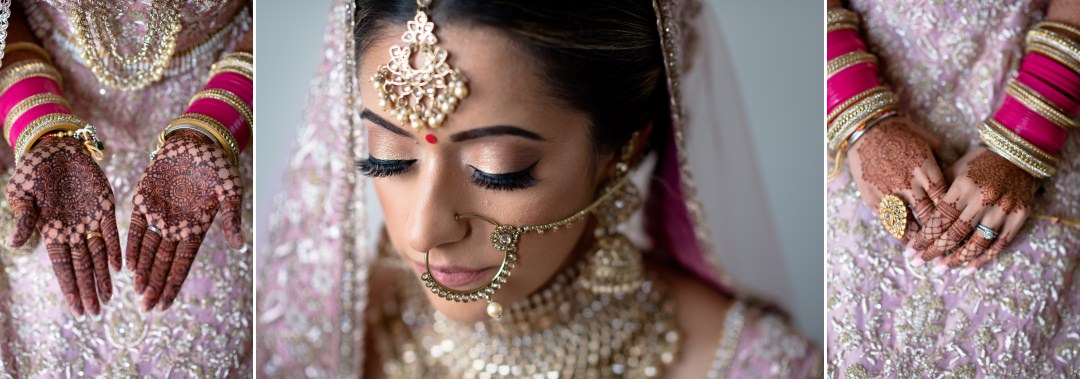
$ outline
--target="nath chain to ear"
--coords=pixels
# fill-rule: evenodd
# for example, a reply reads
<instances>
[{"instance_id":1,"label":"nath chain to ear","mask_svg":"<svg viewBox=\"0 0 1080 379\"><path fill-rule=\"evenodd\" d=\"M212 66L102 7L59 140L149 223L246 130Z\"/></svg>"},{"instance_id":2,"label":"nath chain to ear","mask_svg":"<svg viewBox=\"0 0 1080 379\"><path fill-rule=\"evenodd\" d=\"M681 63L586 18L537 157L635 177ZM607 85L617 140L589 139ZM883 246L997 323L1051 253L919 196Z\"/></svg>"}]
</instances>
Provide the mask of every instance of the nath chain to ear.
<instances>
[{"instance_id":1,"label":"nath chain to ear","mask_svg":"<svg viewBox=\"0 0 1080 379\"><path fill-rule=\"evenodd\" d=\"M477 288L469 290L455 290L439 282L431 272L429 261L429 253L425 251L425 272L420 276L426 288L445 300L457 302L471 302L483 299L488 303L487 314L493 318L501 318L503 311L502 305L493 299L493 294L503 286L506 282L517 262L517 245L521 236L529 232L534 232L540 236L547 231L557 231L561 228L567 228L590 213L594 213L602 204L618 192L620 188L628 184L630 176L623 174L617 177L614 184L608 187L606 191L591 204L585 208L567 217L557 221L540 225L522 226L503 225L488 217L477 214L463 214L455 216L455 220L479 219L495 226L490 239L493 246L498 250L504 252L504 257L499 269L490 282Z\"/></svg>"}]
</instances>

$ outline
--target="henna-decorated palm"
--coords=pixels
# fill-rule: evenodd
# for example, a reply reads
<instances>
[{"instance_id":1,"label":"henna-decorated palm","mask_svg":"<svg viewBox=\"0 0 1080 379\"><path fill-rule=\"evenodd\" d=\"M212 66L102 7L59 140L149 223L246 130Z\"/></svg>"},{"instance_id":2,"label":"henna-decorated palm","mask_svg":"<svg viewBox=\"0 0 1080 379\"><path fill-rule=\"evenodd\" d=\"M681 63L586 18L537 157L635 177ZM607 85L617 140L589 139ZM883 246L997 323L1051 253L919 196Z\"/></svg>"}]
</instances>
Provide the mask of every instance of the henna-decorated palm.
<instances>
[{"instance_id":1,"label":"henna-decorated palm","mask_svg":"<svg viewBox=\"0 0 1080 379\"><path fill-rule=\"evenodd\" d=\"M172 134L153 160L140 180L136 191L126 251L127 268L135 271L135 291L143 296L142 308L148 312L160 303L162 311L171 306L188 274L199 248L217 213L222 213L226 238L232 247L241 248L244 242L241 223L241 203L243 188L237 169L230 164L223 149L200 133L182 129Z\"/></svg>"},{"instance_id":2,"label":"henna-decorated palm","mask_svg":"<svg viewBox=\"0 0 1080 379\"><path fill-rule=\"evenodd\" d=\"M947 188L943 175L935 157L930 135L904 117L892 117L881 122L869 130L849 149L848 162L862 198L875 212L884 196L897 195L914 210L914 215L909 217L903 238L911 239L920 228L916 217L930 227L929 216L936 211L936 204ZM922 244L916 238L915 244Z\"/></svg>"},{"instance_id":3,"label":"henna-decorated palm","mask_svg":"<svg viewBox=\"0 0 1080 379\"><path fill-rule=\"evenodd\" d=\"M936 259L938 272L967 264L965 274L992 261L1009 243L1027 219L1038 181L1024 170L995 153L981 147L968 152L945 173L953 182L943 198L944 202L955 205L957 215L950 218L936 214L932 217L954 219L944 233L927 236L933 243L924 255L924 259ZM986 238L983 233L977 231L976 226L980 224L998 234L995 238Z\"/></svg>"},{"instance_id":4,"label":"henna-decorated palm","mask_svg":"<svg viewBox=\"0 0 1080 379\"><path fill-rule=\"evenodd\" d=\"M93 315L100 315L100 303L109 303L112 293L109 265L115 270L120 270L120 244L116 225L114 196L110 185L101 169L93 160L81 142L73 138L44 138L22 157L6 188L6 194L16 221L15 231L8 245L15 248L24 244L36 228L42 237L65 299L71 312L79 317L86 311Z\"/></svg>"}]
</instances>

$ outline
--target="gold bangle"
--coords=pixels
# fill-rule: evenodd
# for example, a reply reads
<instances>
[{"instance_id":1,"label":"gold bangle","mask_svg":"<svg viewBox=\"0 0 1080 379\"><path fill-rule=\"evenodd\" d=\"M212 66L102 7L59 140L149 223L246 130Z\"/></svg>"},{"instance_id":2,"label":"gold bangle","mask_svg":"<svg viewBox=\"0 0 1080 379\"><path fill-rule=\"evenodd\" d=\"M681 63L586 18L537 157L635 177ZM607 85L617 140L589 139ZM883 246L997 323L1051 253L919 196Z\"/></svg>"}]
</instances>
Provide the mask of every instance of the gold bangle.
<instances>
[{"instance_id":1,"label":"gold bangle","mask_svg":"<svg viewBox=\"0 0 1080 379\"><path fill-rule=\"evenodd\" d=\"M833 109L827 116L827 124L829 124L842 112L853 104L869 96L879 93L888 91L888 89L882 86L877 86L862 92L850 98Z\"/></svg>"},{"instance_id":2,"label":"gold bangle","mask_svg":"<svg viewBox=\"0 0 1080 379\"><path fill-rule=\"evenodd\" d=\"M1054 31L1038 29L1032 29L1027 32L1025 42L1029 45L1036 43L1041 43L1064 54L1074 61L1080 62L1080 44Z\"/></svg>"},{"instance_id":3,"label":"gold bangle","mask_svg":"<svg viewBox=\"0 0 1080 379\"><path fill-rule=\"evenodd\" d=\"M234 51L223 56L222 60L236 60L248 63L253 65L254 59L253 54L247 52L239 51Z\"/></svg>"},{"instance_id":4,"label":"gold bangle","mask_svg":"<svg viewBox=\"0 0 1080 379\"><path fill-rule=\"evenodd\" d=\"M70 114L58 113L51 113L38 118L31 122L21 133L14 148L15 154L15 161L18 162L21 158L36 142L39 139L46 134L58 130L65 130L72 131L80 129L84 123L79 117Z\"/></svg>"},{"instance_id":5,"label":"gold bangle","mask_svg":"<svg viewBox=\"0 0 1080 379\"><path fill-rule=\"evenodd\" d=\"M188 108L198 100L206 98L221 101L233 107L244 119L250 129L254 131L253 113L246 103L237 95L229 91L215 88L201 91L191 98L189 102Z\"/></svg>"},{"instance_id":6,"label":"gold bangle","mask_svg":"<svg viewBox=\"0 0 1080 379\"><path fill-rule=\"evenodd\" d=\"M1056 30L1063 33L1071 34L1071 39L1076 40L1080 40L1080 28L1075 27L1064 23L1052 21L1043 21L1038 23L1033 27L1036 29L1047 29Z\"/></svg>"},{"instance_id":7,"label":"gold bangle","mask_svg":"<svg viewBox=\"0 0 1080 379\"><path fill-rule=\"evenodd\" d=\"M175 119L168 125L167 129L179 125L186 124L203 129L215 137L218 143L225 151L228 159L234 166L239 167L239 150L238 145L235 139L228 130L217 120L207 115L196 113L187 113Z\"/></svg>"},{"instance_id":8,"label":"gold bangle","mask_svg":"<svg viewBox=\"0 0 1080 379\"><path fill-rule=\"evenodd\" d=\"M979 128L980 139L987 144L989 149L1023 169L1036 178L1043 179L1050 177L1056 173L1056 167L1040 160L1030 154L1023 149L990 130L984 122Z\"/></svg>"},{"instance_id":9,"label":"gold bangle","mask_svg":"<svg viewBox=\"0 0 1080 379\"><path fill-rule=\"evenodd\" d=\"M38 44L27 42L14 42L16 43L7 44L4 48L4 55L19 51L29 51L37 54L51 65L53 64L53 60L50 54Z\"/></svg>"},{"instance_id":10,"label":"gold bangle","mask_svg":"<svg viewBox=\"0 0 1080 379\"><path fill-rule=\"evenodd\" d=\"M1036 52L1070 69L1076 74L1080 75L1080 61L1075 61L1066 54L1059 51L1048 45L1040 43L1028 43L1025 52L1028 53Z\"/></svg>"},{"instance_id":11,"label":"gold bangle","mask_svg":"<svg viewBox=\"0 0 1080 379\"><path fill-rule=\"evenodd\" d=\"M59 104L64 106L70 108L68 101L63 97L54 93L49 92L45 93L39 93L25 98L16 104L8 113L4 120L3 131L6 139L9 145L11 144L10 137L10 131L13 125L24 113L37 106L49 103Z\"/></svg>"},{"instance_id":12,"label":"gold bangle","mask_svg":"<svg viewBox=\"0 0 1080 379\"><path fill-rule=\"evenodd\" d=\"M836 150L842 141L847 139L854 127L856 127L863 121L882 111L893 110L898 108L898 102L895 95L890 92L883 92L866 98L841 113L833 123L829 125L827 136L827 142L830 150Z\"/></svg>"},{"instance_id":13,"label":"gold bangle","mask_svg":"<svg viewBox=\"0 0 1080 379\"><path fill-rule=\"evenodd\" d=\"M1014 79L1011 79L1006 86L1006 93L1018 101L1030 110L1036 113L1062 128L1067 130L1076 126L1075 122L1062 110L1052 103L1030 88Z\"/></svg>"},{"instance_id":14,"label":"gold bangle","mask_svg":"<svg viewBox=\"0 0 1080 379\"><path fill-rule=\"evenodd\" d=\"M985 127L991 132L1007 140L1025 151L1037 159L1051 166L1056 166L1058 162L1057 158L1037 147L1000 123L995 119L991 117L985 121Z\"/></svg>"},{"instance_id":15,"label":"gold bangle","mask_svg":"<svg viewBox=\"0 0 1080 379\"><path fill-rule=\"evenodd\" d=\"M216 65L212 67L210 72L208 76L208 80L221 73L226 72L233 72L241 75L253 81L253 71L250 66L238 65L227 64L223 65Z\"/></svg>"},{"instance_id":16,"label":"gold bangle","mask_svg":"<svg viewBox=\"0 0 1080 379\"><path fill-rule=\"evenodd\" d=\"M61 74L51 65L39 60L22 60L0 70L0 94L5 93L11 86L20 81L32 77L45 77L51 79L56 82L58 86L62 87L63 83Z\"/></svg>"},{"instance_id":17,"label":"gold bangle","mask_svg":"<svg viewBox=\"0 0 1080 379\"><path fill-rule=\"evenodd\" d=\"M872 54L862 51L857 50L842 55L832 59L827 62L827 78L830 78L843 70L858 64L865 63L877 63L878 61L877 57Z\"/></svg>"},{"instance_id":18,"label":"gold bangle","mask_svg":"<svg viewBox=\"0 0 1080 379\"><path fill-rule=\"evenodd\" d=\"M835 31L844 30L853 30L858 31L858 27L856 24L844 23L839 23L835 24L831 24L827 26L827 34Z\"/></svg>"},{"instance_id":19,"label":"gold bangle","mask_svg":"<svg viewBox=\"0 0 1080 379\"><path fill-rule=\"evenodd\" d=\"M847 9L839 7L835 7L827 10L827 25L841 24L842 23L857 25L859 24L859 15L856 13Z\"/></svg>"}]
</instances>

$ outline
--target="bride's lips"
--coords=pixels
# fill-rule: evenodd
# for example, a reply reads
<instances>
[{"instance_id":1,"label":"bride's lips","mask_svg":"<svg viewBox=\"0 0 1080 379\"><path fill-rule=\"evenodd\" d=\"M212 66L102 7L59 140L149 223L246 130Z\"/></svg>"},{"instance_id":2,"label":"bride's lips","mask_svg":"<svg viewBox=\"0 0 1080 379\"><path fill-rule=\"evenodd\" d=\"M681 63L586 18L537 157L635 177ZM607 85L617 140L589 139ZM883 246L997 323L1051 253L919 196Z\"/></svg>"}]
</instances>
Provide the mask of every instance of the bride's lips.
<instances>
[{"instance_id":1,"label":"bride's lips","mask_svg":"<svg viewBox=\"0 0 1080 379\"><path fill-rule=\"evenodd\" d=\"M490 281L494 274L494 270L498 268L494 266L478 269L473 269L460 267L446 266L433 266L429 269L431 273L438 282L453 289L464 290L469 290L477 286L469 286L475 283L478 285L482 282ZM424 263L413 262L419 272L422 273L426 271Z\"/></svg>"}]
</instances>

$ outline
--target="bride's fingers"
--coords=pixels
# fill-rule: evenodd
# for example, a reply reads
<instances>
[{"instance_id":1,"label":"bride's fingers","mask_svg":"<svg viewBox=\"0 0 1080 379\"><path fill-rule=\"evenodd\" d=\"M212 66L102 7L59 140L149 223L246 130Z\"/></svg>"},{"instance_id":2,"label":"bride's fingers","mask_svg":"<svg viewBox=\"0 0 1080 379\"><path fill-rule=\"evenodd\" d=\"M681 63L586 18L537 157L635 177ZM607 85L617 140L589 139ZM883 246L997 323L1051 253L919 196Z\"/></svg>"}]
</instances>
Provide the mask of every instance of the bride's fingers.
<instances>
[{"instance_id":1,"label":"bride's fingers","mask_svg":"<svg viewBox=\"0 0 1080 379\"><path fill-rule=\"evenodd\" d=\"M963 209L959 217L949 228L943 235L939 237L929 249L928 253L935 257L943 255L951 251L971 235L975 227L975 222L983 212L984 208L976 204L969 203Z\"/></svg>"},{"instance_id":2,"label":"bride's fingers","mask_svg":"<svg viewBox=\"0 0 1080 379\"><path fill-rule=\"evenodd\" d=\"M1028 211L1021 211L1007 215L1004 226L998 234L998 238L994 242L987 250L986 253L978 257L966 266L964 270L967 273L973 272L975 269L983 267L997 258L1004 249L1008 247L1012 239L1019 231L1022 228L1028 217Z\"/></svg>"},{"instance_id":3,"label":"bride's fingers","mask_svg":"<svg viewBox=\"0 0 1080 379\"><path fill-rule=\"evenodd\" d=\"M979 257L984 256L987 251L1000 234L1001 229L1005 222L1005 215L996 209L989 209L985 214L978 222L975 230L971 236L968 242L961 251L946 258L943 264L951 268L962 266ZM994 233L987 238L983 231L978 228L980 225L986 229Z\"/></svg>"}]
</instances>

